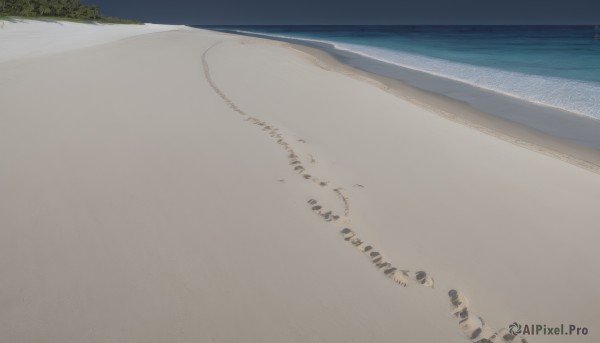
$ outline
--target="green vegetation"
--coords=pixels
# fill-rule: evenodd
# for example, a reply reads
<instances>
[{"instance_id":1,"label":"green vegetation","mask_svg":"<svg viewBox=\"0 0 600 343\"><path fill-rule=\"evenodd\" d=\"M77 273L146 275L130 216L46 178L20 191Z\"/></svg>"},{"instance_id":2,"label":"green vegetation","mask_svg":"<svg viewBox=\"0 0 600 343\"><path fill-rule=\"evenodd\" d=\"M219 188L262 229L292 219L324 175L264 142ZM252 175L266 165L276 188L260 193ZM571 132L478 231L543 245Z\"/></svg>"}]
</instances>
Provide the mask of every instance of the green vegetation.
<instances>
[{"instance_id":1,"label":"green vegetation","mask_svg":"<svg viewBox=\"0 0 600 343\"><path fill-rule=\"evenodd\" d=\"M84 5L78 0L0 0L0 20L6 20L14 16L22 18L33 19L64 20L82 22L92 21L110 23L137 24L141 23L140 21L101 16L98 7L94 5Z\"/></svg>"}]
</instances>

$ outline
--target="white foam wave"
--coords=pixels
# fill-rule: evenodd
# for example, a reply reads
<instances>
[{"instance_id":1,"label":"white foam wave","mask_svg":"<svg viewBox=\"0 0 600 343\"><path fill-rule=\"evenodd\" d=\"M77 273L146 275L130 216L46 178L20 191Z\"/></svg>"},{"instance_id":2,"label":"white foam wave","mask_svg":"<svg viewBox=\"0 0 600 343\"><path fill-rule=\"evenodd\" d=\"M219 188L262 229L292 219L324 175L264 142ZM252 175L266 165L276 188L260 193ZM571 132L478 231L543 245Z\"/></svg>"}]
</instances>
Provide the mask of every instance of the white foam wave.
<instances>
[{"instance_id":1,"label":"white foam wave","mask_svg":"<svg viewBox=\"0 0 600 343\"><path fill-rule=\"evenodd\" d=\"M273 37L331 44L337 49L354 53L369 58L442 77L538 104L564 110L593 118L600 119L600 85L590 82L526 74L485 67L476 66L382 48L324 40L304 38L275 34L266 34L244 31L237 32Z\"/></svg>"}]
</instances>

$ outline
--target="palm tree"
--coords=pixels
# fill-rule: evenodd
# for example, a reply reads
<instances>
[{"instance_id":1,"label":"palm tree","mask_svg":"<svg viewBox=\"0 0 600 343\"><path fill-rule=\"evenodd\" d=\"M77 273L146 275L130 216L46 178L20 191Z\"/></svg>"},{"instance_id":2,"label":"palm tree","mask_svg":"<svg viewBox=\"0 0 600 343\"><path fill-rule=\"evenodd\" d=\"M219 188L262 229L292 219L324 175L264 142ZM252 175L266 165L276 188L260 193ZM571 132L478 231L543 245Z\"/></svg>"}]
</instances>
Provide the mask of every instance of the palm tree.
<instances>
[{"instance_id":1,"label":"palm tree","mask_svg":"<svg viewBox=\"0 0 600 343\"><path fill-rule=\"evenodd\" d=\"M65 16L64 10L65 11L64 1L53 1L53 4L52 4L54 15L59 16Z\"/></svg>"},{"instance_id":2,"label":"palm tree","mask_svg":"<svg viewBox=\"0 0 600 343\"><path fill-rule=\"evenodd\" d=\"M1 12L5 14L10 14L15 13L16 9L17 10L14 0L3 0L2 3L2 10Z\"/></svg>"},{"instance_id":3,"label":"palm tree","mask_svg":"<svg viewBox=\"0 0 600 343\"><path fill-rule=\"evenodd\" d=\"M77 11L76 13L78 18L91 20L92 19L96 19L97 17L97 8L94 6L80 6Z\"/></svg>"},{"instance_id":4,"label":"palm tree","mask_svg":"<svg viewBox=\"0 0 600 343\"><path fill-rule=\"evenodd\" d=\"M30 16L35 16L36 14L36 5L33 0L25 0L21 10L20 15L27 17Z\"/></svg>"},{"instance_id":5,"label":"palm tree","mask_svg":"<svg viewBox=\"0 0 600 343\"><path fill-rule=\"evenodd\" d=\"M79 9L80 5L79 1L77 0L59 0L60 3L63 11L63 15L69 17L76 17L77 15L77 10Z\"/></svg>"},{"instance_id":6,"label":"palm tree","mask_svg":"<svg viewBox=\"0 0 600 343\"><path fill-rule=\"evenodd\" d=\"M51 15L53 11L52 10L52 4L47 0L39 0L39 5L38 10L39 14L43 16L47 15Z\"/></svg>"},{"instance_id":7,"label":"palm tree","mask_svg":"<svg viewBox=\"0 0 600 343\"><path fill-rule=\"evenodd\" d=\"M94 5L89 5L91 6L87 6L89 19L95 19L99 18L99 9L98 7Z\"/></svg>"}]
</instances>

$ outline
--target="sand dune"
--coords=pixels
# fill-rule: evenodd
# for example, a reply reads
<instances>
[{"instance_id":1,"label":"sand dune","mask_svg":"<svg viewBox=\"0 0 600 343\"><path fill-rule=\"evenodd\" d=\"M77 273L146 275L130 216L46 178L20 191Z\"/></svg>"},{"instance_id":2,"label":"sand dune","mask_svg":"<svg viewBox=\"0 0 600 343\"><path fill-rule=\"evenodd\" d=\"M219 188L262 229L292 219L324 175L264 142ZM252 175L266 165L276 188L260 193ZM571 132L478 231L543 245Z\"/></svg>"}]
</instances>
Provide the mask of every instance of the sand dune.
<instances>
[{"instance_id":1,"label":"sand dune","mask_svg":"<svg viewBox=\"0 0 600 343\"><path fill-rule=\"evenodd\" d=\"M336 72L333 67L285 44L198 30L185 29L145 35L71 51L0 64L2 112L0 118L0 268L0 333L8 342L366 342L463 342L488 337L512 323L573 324L590 328L588 336L527 337L529 342L597 342L600 275L597 266L599 175L455 123L386 92L372 82Z\"/></svg>"}]
</instances>

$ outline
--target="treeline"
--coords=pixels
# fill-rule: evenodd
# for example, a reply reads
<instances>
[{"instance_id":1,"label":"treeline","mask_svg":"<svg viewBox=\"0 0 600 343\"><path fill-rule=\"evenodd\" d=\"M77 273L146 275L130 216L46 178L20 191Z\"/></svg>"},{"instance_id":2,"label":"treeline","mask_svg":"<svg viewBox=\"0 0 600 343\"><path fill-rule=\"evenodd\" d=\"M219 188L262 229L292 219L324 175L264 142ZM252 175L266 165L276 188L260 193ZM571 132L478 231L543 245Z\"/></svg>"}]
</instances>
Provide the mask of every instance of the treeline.
<instances>
[{"instance_id":1,"label":"treeline","mask_svg":"<svg viewBox=\"0 0 600 343\"><path fill-rule=\"evenodd\" d=\"M94 5L87 5L83 4L78 0L0 0L0 16L42 17L50 17L69 18L77 20L93 20L113 22L137 23L137 21L106 17L101 16L98 7Z\"/></svg>"}]
</instances>

